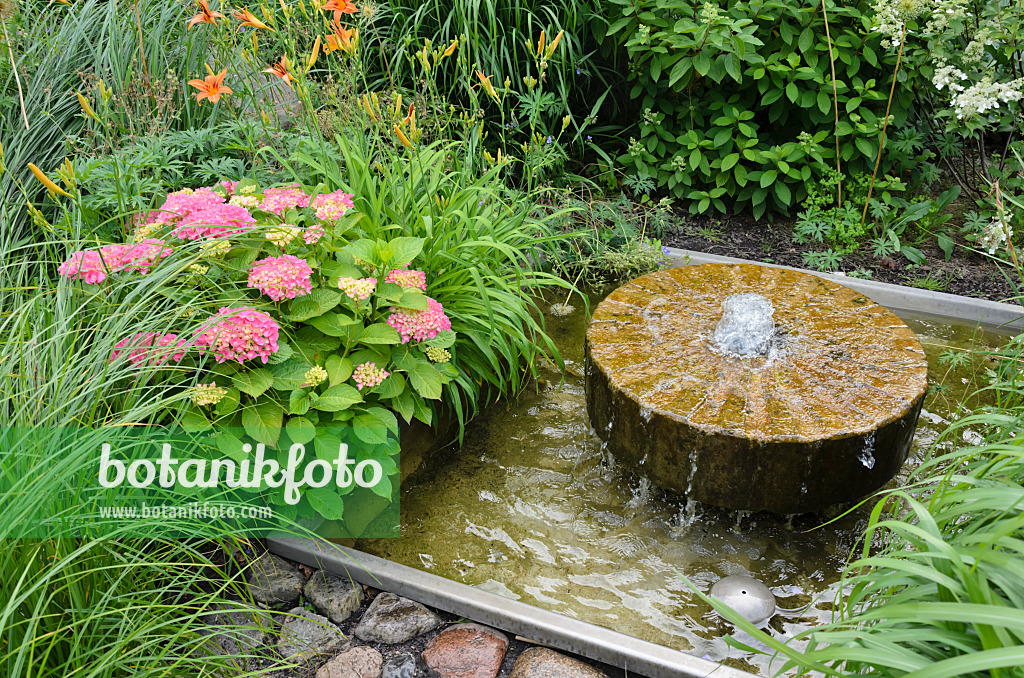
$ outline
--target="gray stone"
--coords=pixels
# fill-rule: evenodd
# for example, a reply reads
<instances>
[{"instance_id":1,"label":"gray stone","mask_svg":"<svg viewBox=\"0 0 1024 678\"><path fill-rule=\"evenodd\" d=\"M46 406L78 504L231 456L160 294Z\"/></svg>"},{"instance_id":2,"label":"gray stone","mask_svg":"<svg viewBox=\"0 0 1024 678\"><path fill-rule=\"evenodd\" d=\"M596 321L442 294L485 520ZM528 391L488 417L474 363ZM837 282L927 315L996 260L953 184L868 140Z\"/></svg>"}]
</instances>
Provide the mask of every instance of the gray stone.
<instances>
[{"instance_id":1,"label":"gray stone","mask_svg":"<svg viewBox=\"0 0 1024 678\"><path fill-rule=\"evenodd\" d=\"M382 678L414 678L416 673L416 662L414 657L408 654L401 653L390 657L384 665L382 674Z\"/></svg>"},{"instance_id":2,"label":"gray stone","mask_svg":"<svg viewBox=\"0 0 1024 678\"><path fill-rule=\"evenodd\" d=\"M301 660L307 662L317 656L337 651L345 645L346 639L343 633L325 617L308 611L299 606L289 611L288 615L282 625L277 646L279 654L287 660Z\"/></svg>"},{"instance_id":3,"label":"gray stone","mask_svg":"<svg viewBox=\"0 0 1024 678\"><path fill-rule=\"evenodd\" d=\"M203 616L208 626L200 631L213 641L205 645L206 651L217 655L238 657L229 661L240 669L247 671L256 670L261 665L258 657L261 649L269 640L274 624L270 614L262 610L242 609L224 604L217 606Z\"/></svg>"},{"instance_id":4,"label":"gray stone","mask_svg":"<svg viewBox=\"0 0 1024 678\"><path fill-rule=\"evenodd\" d=\"M554 651L540 647L534 647L526 650L518 657L508 678L608 678L605 673L590 665Z\"/></svg>"},{"instance_id":5,"label":"gray stone","mask_svg":"<svg viewBox=\"0 0 1024 678\"><path fill-rule=\"evenodd\" d=\"M317 671L316 678L380 678L383 661L382 655L375 649L365 646L359 646L344 651L329 661Z\"/></svg>"},{"instance_id":6,"label":"gray stone","mask_svg":"<svg viewBox=\"0 0 1024 678\"><path fill-rule=\"evenodd\" d=\"M318 612L328 617L332 622L339 624L349 618L353 612L359 608L362 600L362 587L347 577L319 570L312 575L306 583L303 590L306 599L315 606Z\"/></svg>"},{"instance_id":7,"label":"gray stone","mask_svg":"<svg viewBox=\"0 0 1024 678\"><path fill-rule=\"evenodd\" d=\"M441 621L437 615L419 603L401 597L391 593L381 593L374 600L363 615L355 630L355 635L366 642L377 642L389 644L403 643L440 625Z\"/></svg>"},{"instance_id":8,"label":"gray stone","mask_svg":"<svg viewBox=\"0 0 1024 678\"><path fill-rule=\"evenodd\" d=\"M295 602L299 599L305 579L295 564L270 553L266 553L252 565L248 577L248 583L252 594L255 599L270 606L276 606Z\"/></svg>"}]
</instances>

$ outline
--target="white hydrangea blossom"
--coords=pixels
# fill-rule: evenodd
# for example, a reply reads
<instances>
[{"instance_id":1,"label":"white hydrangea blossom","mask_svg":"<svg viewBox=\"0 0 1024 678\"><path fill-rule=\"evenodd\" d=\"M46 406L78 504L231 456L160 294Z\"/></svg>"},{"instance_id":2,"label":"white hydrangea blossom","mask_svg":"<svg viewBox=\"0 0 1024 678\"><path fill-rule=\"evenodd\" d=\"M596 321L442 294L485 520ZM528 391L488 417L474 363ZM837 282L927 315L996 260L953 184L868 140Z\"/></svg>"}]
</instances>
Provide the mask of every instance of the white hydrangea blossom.
<instances>
[{"instance_id":1,"label":"white hydrangea blossom","mask_svg":"<svg viewBox=\"0 0 1024 678\"><path fill-rule=\"evenodd\" d=\"M985 227L978 241L981 246L987 248L990 254L995 254L996 250L1004 245L1013 235L1013 231L1010 224L1011 218L1010 213L1005 213L1001 219L998 215L993 217L989 224Z\"/></svg>"},{"instance_id":2,"label":"white hydrangea blossom","mask_svg":"<svg viewBox=\"0 0 1024 678\"><path fill-rule=\"evenodd\" d=\"M936 69L932 82L937 89L941 90L946 86L950 92L963 92L966 88L959 82L968 79L967 75L952 65L945 64Z\"/></svg>"},{"instance_id":3,"label":"white hydrangea blossom","mask_svg":"<svg viewBox=\"0 0 1024 678\"><path fill-rule=\"evenodd\" d=\"M1024 85L1024 78L1017 79L1006 83L999 83L993 82L990 76L984 76L982 80L968 87L954 96L952 101L957 119L969 118L973 116L999 107L1001 103L1007 103L1020 100L1022 96L1021 90Z\"/></svg>"},{"instance_id":4,"label":"white hydrangea blossom","mask_svg":"<svg viewBox=\"0 0 1024 678\"><path fill-rule=\"evenodd\" d=\"M906 29L905 25L907 21L918 17L931 10L933 4L932 0L875 0L873 7L875 13L874 22L874 29L885 36L881 43L885 47L898 47Z\"/></svg>"}]
</instances>

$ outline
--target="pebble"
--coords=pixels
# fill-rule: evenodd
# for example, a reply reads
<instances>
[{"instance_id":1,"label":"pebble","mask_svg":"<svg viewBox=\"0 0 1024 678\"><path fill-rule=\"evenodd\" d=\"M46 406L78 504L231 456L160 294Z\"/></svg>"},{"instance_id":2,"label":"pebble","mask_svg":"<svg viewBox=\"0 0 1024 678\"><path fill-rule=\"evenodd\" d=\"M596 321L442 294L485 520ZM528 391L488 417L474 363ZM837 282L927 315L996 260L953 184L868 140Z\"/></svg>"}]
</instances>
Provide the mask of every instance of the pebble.
<instances>
[{"instance_id":1,"label":"pebble","mask_svg":"<svg viewBox=\"0 0 1024 678\"><path fill-rule=\"evenodd\" d=\"M280 631L280 637L277 645L279 654L286 659L303 658L308 660L315 656L340 650L346 644L346 638L339 629L326 618L300 607L296 607L289 611Z\"/></svg>"},{"instance_id":2,"label":"pebble","mask_svg":"<svg viewBox=\"0 0 1024 678\"><path fill-rule=\"evenodd\" d=\"M383 662L382 655L375 649L364 646L359 646L344 651L329 661L316 672L316 678L380 678Z\"/></svg>"},{"instance_id":3,"label":"pebble","mask_svg":"<svg viewBox=\"0 0 1024 678\"><path fill-rule=\"evenodd\" d=\"M253 597L258 601L271 606L277 606L296 602L299 598L305 580L295 564L270 553L265 553L251 567L248 578L248 584Z\"/></svg>"},{"instance_id":4,"label":"pebble","mask_svg":"<svg viewBox=\"0 0 1024 678\"><path fill-rule=\"evenodd\" d=\"M474 623L463 623L454 625L442 631L430 641L422 655L432 675L438 678L496 678L508 647L508 640L505 635L489 627Z\"/></svg>"},{"instance_id":5,"label":"pebble","mask_svg":"<svg viewBox=\"0 0 1024 678\"><path fill-rule=\"evenodd\" d=\"M320 570L314 573L305 584L303 592L307 600L314 605L318 612L327 617L336 624L340 624L351 616L360 606L362 599L362 587L348 577Z\"/></svg>"},{"instance_id":6,"label":"pebble","mask_svg":"<svg viewBox=\"0 0 1024 678\"><path fill-rule=\"evenodd\" d=\"M357 637L364 641L391 644L403 643L440 625L441 621L439 617L421 604L387 592L377 595L363 615L354 632Z\"/></svg>"},{"instance_id":7,"label":"pebble","mask_svg":"<svg viewBox=\"0 0 1024 678\"><path fill-rule=\"evenodd\" d=\"M605 673L583 662L551 650L539 647L534 647L526 650L518 657L508 678L608 678Z\"/></svg>"},{"instance_id":8,"label":"pebble","mask_svg":"<svg viewBox=\"0 0 1024 678\"><path fill-rule=\"evenodd\" d=\"M389 658L383 667L382 678L414 678L416 673L416 660L412 655L404 653L399 653Z\"/></svg>"}]
</instances>

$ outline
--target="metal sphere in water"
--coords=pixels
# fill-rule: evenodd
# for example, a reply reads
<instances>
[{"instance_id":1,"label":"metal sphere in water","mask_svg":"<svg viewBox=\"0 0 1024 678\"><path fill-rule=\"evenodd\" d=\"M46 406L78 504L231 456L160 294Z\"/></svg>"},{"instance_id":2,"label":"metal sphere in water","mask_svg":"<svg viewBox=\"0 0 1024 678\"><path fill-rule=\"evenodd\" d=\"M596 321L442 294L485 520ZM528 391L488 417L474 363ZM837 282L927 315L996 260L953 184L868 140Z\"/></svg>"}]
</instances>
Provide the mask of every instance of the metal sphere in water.
<instances>
[{"instance_id":1,"label":"metal sphere in water","mask_svg":"<svg viewBox=\"0 0 1024 678\"><path fill-rule=\"evenodd\" d=\"M764 626L776 611L776 599L768 587L756 579L745 576L734 575L725 577L714 584L709 594L728 605L750 622L759 627Z\"/></svg>"}]
</instances>

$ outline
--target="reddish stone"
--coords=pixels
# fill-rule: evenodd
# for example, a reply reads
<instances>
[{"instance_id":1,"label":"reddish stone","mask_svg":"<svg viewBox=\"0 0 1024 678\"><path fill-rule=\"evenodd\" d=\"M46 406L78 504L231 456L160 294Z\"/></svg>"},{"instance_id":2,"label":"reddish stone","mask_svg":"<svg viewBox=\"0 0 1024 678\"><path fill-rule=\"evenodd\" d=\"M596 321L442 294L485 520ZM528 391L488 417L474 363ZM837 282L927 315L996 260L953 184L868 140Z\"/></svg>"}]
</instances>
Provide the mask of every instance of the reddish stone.
<instances>
[{"instance_id":1,"label":"reddish stone","mask_svg":"<svg viewBox=\"0 0 1024 678\"><path fill-rule=\"evenodd\" d=\"M503 659L508 647L508 639L501 633L491 628L475 623L465 623L451 626L434 637L423 652L422 656L432 674L441 678L494 678L498 675Z\"/></svg>"}]
</instances>

